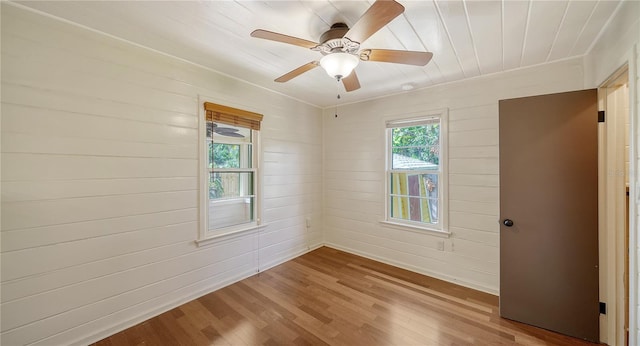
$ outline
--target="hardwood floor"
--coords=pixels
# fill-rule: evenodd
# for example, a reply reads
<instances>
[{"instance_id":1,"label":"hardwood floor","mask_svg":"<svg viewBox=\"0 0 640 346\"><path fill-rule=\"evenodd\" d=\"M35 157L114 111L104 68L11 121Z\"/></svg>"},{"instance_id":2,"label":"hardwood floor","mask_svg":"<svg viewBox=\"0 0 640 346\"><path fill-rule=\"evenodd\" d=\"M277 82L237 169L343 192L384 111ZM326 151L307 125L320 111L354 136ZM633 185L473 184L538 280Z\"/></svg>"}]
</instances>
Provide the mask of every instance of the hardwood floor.
<instances>
[{"instance_id":1,"label":"hardwood floor","mask_svg":"<svg viewBox=\"0 0 640 346\"><path fill-rule=\"evenodd\" d=\"M96 343L101 346L112 345L350 345L593 345L586 342L541 329L499 318L497 297L326 247L322 247L312 252L188 303Z\"/></svg>"}]
</instances>

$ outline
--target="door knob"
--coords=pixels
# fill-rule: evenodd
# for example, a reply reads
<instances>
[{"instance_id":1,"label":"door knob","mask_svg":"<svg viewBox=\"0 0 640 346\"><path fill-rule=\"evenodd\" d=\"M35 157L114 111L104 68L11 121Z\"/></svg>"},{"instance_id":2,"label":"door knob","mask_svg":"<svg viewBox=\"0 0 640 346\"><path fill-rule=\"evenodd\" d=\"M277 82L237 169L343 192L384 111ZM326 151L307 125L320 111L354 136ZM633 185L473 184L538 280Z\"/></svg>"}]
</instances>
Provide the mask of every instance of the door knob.
<instances>
[{"instance_id":1,"label":"door knob","mask_svg":"<svg viewBox=\"0 0 640 346\"><path fill-rule=\"evenodd\" d=\"M507 227L511 227L515 224L514 223L511 219L505 219L503 222L503 224Z\"/></svg>"}]
</instances>

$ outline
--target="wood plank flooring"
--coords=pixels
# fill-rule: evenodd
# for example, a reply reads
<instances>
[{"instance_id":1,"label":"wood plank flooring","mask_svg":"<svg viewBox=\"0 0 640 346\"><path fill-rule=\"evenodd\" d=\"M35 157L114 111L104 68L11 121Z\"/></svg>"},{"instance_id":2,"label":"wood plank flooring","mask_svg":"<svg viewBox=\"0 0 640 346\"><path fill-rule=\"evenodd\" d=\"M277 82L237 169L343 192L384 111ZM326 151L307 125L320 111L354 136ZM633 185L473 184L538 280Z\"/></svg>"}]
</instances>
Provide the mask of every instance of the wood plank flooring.
<instances>
[{"instance_id":1,"label":"wood plank flooring","mask_svg":"<svg viewBox=\"0 0 640 346\"><path fill-rule=\"evenodd\" d=\"M326 247L322 248L190 302L96 343L100 346L113 345L409 345L594 345L577 339L504 319L499 317L497 297Z\"/></svg>"}]
</instances>

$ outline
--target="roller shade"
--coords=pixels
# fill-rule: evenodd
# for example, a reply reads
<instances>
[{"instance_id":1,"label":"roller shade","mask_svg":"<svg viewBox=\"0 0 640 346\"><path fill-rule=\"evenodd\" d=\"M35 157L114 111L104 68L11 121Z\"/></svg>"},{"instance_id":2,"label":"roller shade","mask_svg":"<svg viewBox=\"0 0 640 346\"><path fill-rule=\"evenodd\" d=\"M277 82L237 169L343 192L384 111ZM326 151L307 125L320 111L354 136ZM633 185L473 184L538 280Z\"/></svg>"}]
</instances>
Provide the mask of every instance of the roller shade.
<instances>
[{"instance_id":1,"label":"roller shade","mask_svg":"<svg viewBox=\"0 0 640 346\"><path fill-rule=\"evenodd\" d=\"M243 110L217 104L208 102L204 102L204 108L206 112L206 121L223 123L229 125L247 128L254 130L260 130L260 126L263 115Z\"/></svg>"}]
</instances>

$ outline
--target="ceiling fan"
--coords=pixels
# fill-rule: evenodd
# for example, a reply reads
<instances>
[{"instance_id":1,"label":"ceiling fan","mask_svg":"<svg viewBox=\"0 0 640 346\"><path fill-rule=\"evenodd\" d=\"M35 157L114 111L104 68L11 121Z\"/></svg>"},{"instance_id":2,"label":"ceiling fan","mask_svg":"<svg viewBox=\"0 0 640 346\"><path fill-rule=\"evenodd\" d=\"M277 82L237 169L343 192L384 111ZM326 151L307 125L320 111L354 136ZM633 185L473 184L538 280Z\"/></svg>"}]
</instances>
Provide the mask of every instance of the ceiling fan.
<instances>
[{"instance_id":1,"label":"ceiling fan","mask_svg":"<svg viewBox=\"0 0 640 346\"><path fill-rule=\"evenodd\" d=\"M303 39L260 29L253 31L250 36L299 46L320 52L323 56L319 61L313 61L299 67L275 79L276 82L286 82L321 65L329 75L337 80L342 81L347 92L356 90L360 88L360 84L354 69L360 61L371 61L395 63L422 66L426 65L431 59L433 54L429 52L408 51L377 49L366 49L360 50L360 44L390 22L404 11L404 6L393 0L377 0L358 20L350 29L345 23L334 23L330 29L322 34L318 43Z\"/></svg>"}]
</instances>

